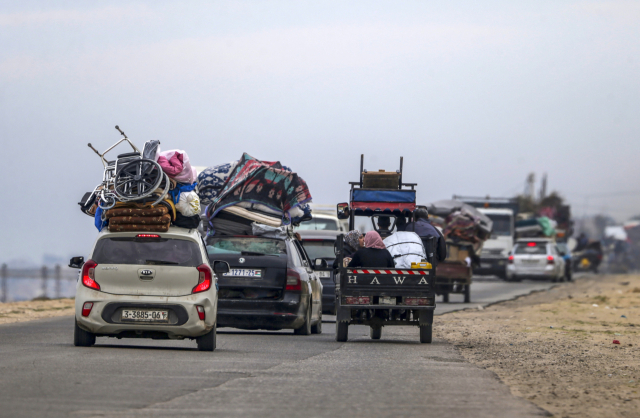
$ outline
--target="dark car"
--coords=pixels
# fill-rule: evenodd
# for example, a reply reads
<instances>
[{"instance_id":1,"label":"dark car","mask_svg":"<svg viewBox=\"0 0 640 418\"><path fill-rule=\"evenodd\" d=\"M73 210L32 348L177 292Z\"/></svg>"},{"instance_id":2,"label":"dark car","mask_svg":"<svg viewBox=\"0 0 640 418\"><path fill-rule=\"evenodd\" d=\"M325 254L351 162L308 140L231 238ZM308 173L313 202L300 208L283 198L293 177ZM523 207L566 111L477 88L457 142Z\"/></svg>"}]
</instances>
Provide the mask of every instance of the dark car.
<instances>
[{"instance_id":1,"label":"dark car","mask_svg":"<svg viewBox=\"0 0 640 418\"><path fill-rule=\"evenodd\" d=\"M232 327L244 329L265 329L270 330L293 329L295 334L306 335L313 333L321 333L322 315L322 285L316 274L311 268L311 262L298 241L289 237L281 239L252 236L215 236L207 238L207 251L210 260L221 260L229 263L230 271L218 278L219 291L218 298L217 328Z\"/></svg>"},{"instance_id":2,"label":"dark car","mask_svg":"<svg viewBox=\"0 0 640 418\"><path fill-rule=\"evenodd\" d=\"M323 313L328 314L335 315L335 286L332 265L335 259L335 254L334 247L337 236L344 232L338 231L304 230L297 230L301 237L303 245L309 257L315 263L315 270L318 274L323 285L322 303L323 307ZM318 263L317 259L322 259L326 264L322 263Z\"/></svg>"}]
</instances>

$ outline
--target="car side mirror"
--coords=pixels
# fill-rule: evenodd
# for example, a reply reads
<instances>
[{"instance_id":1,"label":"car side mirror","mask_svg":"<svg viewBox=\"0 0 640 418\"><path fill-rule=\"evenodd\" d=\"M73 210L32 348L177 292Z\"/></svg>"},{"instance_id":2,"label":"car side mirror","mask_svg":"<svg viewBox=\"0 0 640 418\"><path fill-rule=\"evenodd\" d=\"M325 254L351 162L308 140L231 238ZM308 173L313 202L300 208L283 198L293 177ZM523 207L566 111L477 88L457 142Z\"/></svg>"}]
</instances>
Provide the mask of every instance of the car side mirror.
<instances>
[{"instance_id":1,"label":"car side mirror","mask_svg":"<svg viewBox=\"0 0 640 418\"><path fill-rule=\"evenodd\" d=\"M83 256L79 256L77 257L73 257L71 258L68 266L72 268L76 268L79 269L83 266L84 262L84 258Z\"/></svg>"},{"instance_id":2,"label":"car side mirror","mask_svg":"<svg viewBox=\"0 0 640 418\"><path fill-rule=\"evenodd\" d=\"M214 270L215 274L219 277L222 276L230 271L230 267L228 263L225 261L214 261Z\"/></svg>"},{"instance_id":3,"label":"car side mirror","mask_svg":"<svg viewBox=\"0 0 640 418\"><path fill-rule=\"evenodd\" d=\"M314 261L315 270L316 269L324 269L328 268L328 265L326 260L322 258L316 258Z\"/></svg>"},{"instance_id":4,"label":"car side mirror","mask_svg":"<svg viewBox=\"0 0 640 418\"><path fill-rule=\"evenodd\" d=\"M349 203L340 203L338 204L337 205L337 215L338 219L343 220L348 219L350 215Z\"/></svg>"}]
</instances>

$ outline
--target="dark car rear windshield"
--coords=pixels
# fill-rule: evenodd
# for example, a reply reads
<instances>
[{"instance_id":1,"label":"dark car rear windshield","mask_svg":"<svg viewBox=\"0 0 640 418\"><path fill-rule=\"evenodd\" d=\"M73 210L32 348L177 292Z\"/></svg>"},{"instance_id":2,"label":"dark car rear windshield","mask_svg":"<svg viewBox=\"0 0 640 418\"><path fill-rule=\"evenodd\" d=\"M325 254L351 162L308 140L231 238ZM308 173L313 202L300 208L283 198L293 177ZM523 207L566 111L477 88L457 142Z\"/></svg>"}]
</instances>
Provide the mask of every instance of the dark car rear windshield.
<instances>
[{"instance_id":1,"label":"dark car rear windshield","mask_svg":"<svg viewBox=\"0 0 640 418\"><path fill-rule=\"evenodd\" d=\"M219 238L213 237L208 239L206 248L209 255L224 254L259 255L279 255L286 254L286 245L284 241L275 239L251 237L221 237Z\"/></svg>"},{"instance_id":2,"label":"dark car rear windshield","mask_svg":"<svg viewBox=\"0 0 640 418\"><path fill-rule=\"evenodd\" d=\"M514 251L515 254L522 255L543 255L547 254L547 247L546 249L547 244L542 242L529 242L527 243L518 243Z\"/></svg>"},{"instance_id":3,"label":"dark car rear windshield","mask_svg":"<svg viewBox=\"0 0 640 418\"><path fill-rule=\"evenodd\" d=\"M314 260L318 258L331 259L335 259L334 245L334 241L323 240L313 241L303 240L303 245L310 259Z\"/></svg>"},{"instance_id":4,"label":"dark car rear windshield","mask_svg":"<svg viewBox=\"0 0 640 418\"><path fill-rule=\"evenodd\" d=\"M155 265L173 265L189 267L196 267L202 264L200 248L197 243L187 240L159 238L113 237L99 240L94 251L92 258L97 264L122 264Z\"/></svg>"}]
</instances>

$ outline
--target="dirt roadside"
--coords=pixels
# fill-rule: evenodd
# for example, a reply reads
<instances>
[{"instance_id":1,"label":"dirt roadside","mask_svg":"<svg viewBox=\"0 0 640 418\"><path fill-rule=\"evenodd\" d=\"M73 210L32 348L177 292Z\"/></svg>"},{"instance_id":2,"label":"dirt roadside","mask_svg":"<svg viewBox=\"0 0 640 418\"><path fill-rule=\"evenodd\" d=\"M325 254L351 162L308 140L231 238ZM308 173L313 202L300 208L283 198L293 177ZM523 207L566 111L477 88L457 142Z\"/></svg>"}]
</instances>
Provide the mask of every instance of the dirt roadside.
<instances>
[{"instance_id":1,"label":"dirt roadside","mask_svg":"<svg viewBox=\"0 0 640 418\"><path fill-rule=\"evenodd\" d=\"M0 324L28 321L32 320L59 316L74 315L74 307L75 299L64 299L40 300L4 303L0 304Z\"/></svg>"},{"instance_id":2,"label":"dirt roadside","mask_svg":"<svg viewBox=\"0 0 640 418\"><path fill-rule=\"evenodd\" d=\"M434 325L434 335L455 344L467 360L481 367L494 371L504 383L510 387L513 394L529 400L558 417L640 417L640 397L638 384L640 377L640 276L622 276L593 276L562 284L548 291L536 293L481 309L468 310L439 316Z\"/></svg>"}]
</instances>

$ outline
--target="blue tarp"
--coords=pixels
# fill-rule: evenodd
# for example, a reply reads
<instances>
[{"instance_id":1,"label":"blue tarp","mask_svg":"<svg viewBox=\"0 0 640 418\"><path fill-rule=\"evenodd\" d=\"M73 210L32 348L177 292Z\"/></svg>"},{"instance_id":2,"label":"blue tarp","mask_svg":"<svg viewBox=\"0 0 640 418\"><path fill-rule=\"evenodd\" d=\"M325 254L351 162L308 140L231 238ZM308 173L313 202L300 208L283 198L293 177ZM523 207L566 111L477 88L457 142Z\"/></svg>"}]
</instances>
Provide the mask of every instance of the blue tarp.
<instances>
[{"instance_id":1,"label":"blue tarp","mask_svg":"<svg viewBox=\"0 0 640 418\"><path fill-rule=\"evenodd\" d=\"M379 202L402 203L413 203L416 199L416 190L378 190L354 189L352 192L352 201L357 202Z\"/></svg>"}]
</instances>

